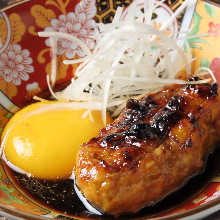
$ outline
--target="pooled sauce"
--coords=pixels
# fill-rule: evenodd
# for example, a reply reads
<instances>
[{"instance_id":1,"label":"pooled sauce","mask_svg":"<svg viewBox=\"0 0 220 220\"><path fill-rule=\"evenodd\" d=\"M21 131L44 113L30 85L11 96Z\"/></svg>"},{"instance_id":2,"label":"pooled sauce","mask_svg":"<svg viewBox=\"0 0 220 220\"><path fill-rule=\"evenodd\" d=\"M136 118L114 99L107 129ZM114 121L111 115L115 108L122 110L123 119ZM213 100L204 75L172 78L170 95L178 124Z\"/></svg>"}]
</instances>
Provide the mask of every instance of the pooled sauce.
<instances>
[{"instance_id":1,"label":"pooled sauce","mask_svg":"<svg viewBox=\"0 0 220 220\"><path fill-rule=\"evenodd\" d=\"M137 137L143 139L152 139L156 138L161 143L164 139L164 135L168 133L170 130L184 115L183 107L185 106L185 102L184 97L172 94L176 91L172 90L166 94L164 91L161 97L158 95L155 102L150 94L147 98L140 101L130 99L127 103L127 109L123 117L127 120L120 120L118 124L111 124L102 130L101 132L105 133L110 126L114 126L119 131L115 134L108 134L104 140L103 144L115 143L126 135ZM105 215L99 216L91 213L87 210L78 197L74 189L74 182L72 179L58 180L48 180L30 177L24 175L11 170L6 164L4 164L5 170L13 184L17 187L19 191L36 203L50 210L52 210L58 213L62 216L78 216L86 218L101 219L113 219L113 217ZM197 195L210 181L219 171L220 165L219 159L220 153L219 147L215 152L210 154L207 161L206 168L199 174L194 176L181 188L154 205L144 208L135 214L123 216L117 219L132 219L142 217L150 217L164 213L182 204ZM208 94L208 98L216 95L216 84L206 85L204 91L197 85L192 88L187 86L184 92L194 90L201 96ZM198 126L195 118L190 113L187 116L192 124L196 127ZM192 145L192 141L189 137L186 142L186 147L190 147ZM124 156L126 160L130 160L133 158L126 151ZM163 98L171 100L163 106ZM159 110L160 110L159 114L155 114ZM145 118L150 119L145 122ZM124 133L125 128L129 128Z\"/></svg>"},{"instance_id":2,"label":"pooled sauce","mask_svg":"<svg viewBox=\"0 0 220 220\"><path fill-rule=\"evenodd\" d=\"M113 219L113 217L104 215L100 216L91 213L87 210L78 197L75 192L74 187L74 181L71 179L49 181L25 176L27 175L20 174L12 170L4 163L4 167L6 172L8 176L12 182L18 189L21 192L28 198L40 205L46 208L54 211L58 213L62 216L67 216L71 217L78 216L86 218L99 219ZM219 160L220 154L220 148L217 148L214 152L210 153L207 159L205 168L200 174L196 175L189 180L185 185L178 190L154 205L144 208L135 214L123 216L117 219L132 219L140 217L151 217L155 215L161 214L170 210L186 202L195 196L203 190L209 183L212 178L216 176L220 169L220 164Z\"/></svg>"}]
</instances>

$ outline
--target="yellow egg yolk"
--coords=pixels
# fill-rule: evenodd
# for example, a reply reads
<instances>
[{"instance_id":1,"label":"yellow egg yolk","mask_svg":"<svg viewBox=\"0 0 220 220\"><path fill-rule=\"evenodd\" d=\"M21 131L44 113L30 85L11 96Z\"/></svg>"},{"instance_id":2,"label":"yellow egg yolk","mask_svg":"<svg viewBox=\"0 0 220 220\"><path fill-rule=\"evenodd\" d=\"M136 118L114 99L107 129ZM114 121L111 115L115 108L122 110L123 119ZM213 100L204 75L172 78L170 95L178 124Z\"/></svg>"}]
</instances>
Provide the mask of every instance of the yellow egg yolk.
<instances>
[{"instance_id":1,"label":"yellow egg yolk","mask_svg":"<svg viewBox=\"0 0 220 220\"><path fill-rule=\"evenodd\" d=\"M76 155L80 144L87 142L93 137L98 135L99 130L102 128L101 113L100 111L92 111L94 122L91 121L89 116L82 118L82 114L86 111L82 109L80 110L65 109L55 108L51 110L39 110L46 105L54 104L54 102L39 102L41 103L36 103L24 108L13 116L6 126L3 132L2 137L4 154L6 158L10 163L37 178L50 179L54 179L69 178L76 163ZM107 123L111 122L110 116L108 116Z\"/></svg>"}]
</instances>

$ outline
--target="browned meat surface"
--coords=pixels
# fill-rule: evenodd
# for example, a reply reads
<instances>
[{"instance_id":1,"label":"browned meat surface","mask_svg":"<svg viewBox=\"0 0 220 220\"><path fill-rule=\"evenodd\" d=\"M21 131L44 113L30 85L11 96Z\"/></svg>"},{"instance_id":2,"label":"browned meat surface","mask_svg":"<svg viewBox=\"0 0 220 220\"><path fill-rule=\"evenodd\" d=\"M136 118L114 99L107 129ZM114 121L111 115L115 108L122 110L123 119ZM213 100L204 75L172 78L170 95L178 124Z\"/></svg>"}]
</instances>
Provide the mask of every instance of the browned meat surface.
<instances>
[{"instance_id":1,"label":"browned meat surface","mask_svg":"<svg viewBox=\"0 0 220 220\"><path fill-rule=\"evenodd\" d=\"M162 91L152 94L147 95L140 100L128 100L126 108L116 120L100 131L100 136L94 138L80 147L75 174L78 187L91 204L103 212L117 216L126 213L135 212L147 205L152 205L180 187L185 183L188 178L202 170L204 163L204 159L208 152L216 145L219 140L220 119L219 115L220 107L220 98L218 95L218 85L214 83L212 84L203 84L173 85L165 87ZM196 77L188 79L190 81L197 81Z\"/></svg>"}]
</instances>

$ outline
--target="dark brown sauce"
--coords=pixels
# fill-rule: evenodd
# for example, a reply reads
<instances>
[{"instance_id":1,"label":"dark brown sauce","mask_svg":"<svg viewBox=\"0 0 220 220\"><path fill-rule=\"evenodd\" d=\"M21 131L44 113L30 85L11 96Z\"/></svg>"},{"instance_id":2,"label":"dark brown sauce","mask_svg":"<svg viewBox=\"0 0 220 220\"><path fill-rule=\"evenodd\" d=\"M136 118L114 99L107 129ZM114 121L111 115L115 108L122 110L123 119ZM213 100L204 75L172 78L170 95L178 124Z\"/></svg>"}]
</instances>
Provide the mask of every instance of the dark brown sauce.
<instances>
[{"instance_id":1,"label":"dark brown sauce","mask_svg":"<svg viewBox=\"0 0 220 220\"><path fill-rule=\"evenodd\" d=\"M13 171L3 162L6 173L11 181L19 191L32 201L47 209L52 210L60 214L57 218L68 219L80 217L87 219L115 219L114 217L105 215L99 216L91 213L87 210L78 197L74 189L74 181L70 179L59 181L51 181L28 177ZM188 201L200 193L220 171L220 147L213 152L209 154L205 168L201 173L191 177L183 187L171 194L154 205L144 208L135 214L131 215L126 215L116 219L118 220L129 219L135 220L136 219L151 217L167 212L179 206ZM150 116L152 111L158 109L158 103L151 100L150 96L148 96L148 100L139 101L135 100L131 100L127 103L128 113L125 115L127 120L120 122L120 127L124 126L121 124L125 122L124 127L130 127L130 122L135 122L140 116L144 118L148 112ZM172 109L175 113L180 111L179 97L175 96L167 105L165 111L163 113L163 119L169 113L168 110ZM168 128L173 125L167 124L167 120L163 121L159 121L161 117L159 117L154 120L161 125L165 129L170 129ZM210 89L209 95L211 96L216 94L216 87L214 84L210 87L207 85L206 89ZM143 129L143 124L136 124L136 127L133 127L132 133L136 133L137 129ZM174 115L174 122L180 120L179 115ZM200 95L208 94L202 90L197 89L196 91L200 92ZM41 97L48 97L49 95L47 90ZM196 121L192 117L191 122L196 125ZM195 89L195 86L190 87L186 89ZM152 136L154 136L155 130L153 130ZM144 132L146 126L144 123ZM59 87L56 91L60 91ZM161 133L166 133L165 130ZM146 131L144 135L148 134ZM149 108L145 107L149 105ZM107 137L111 139L111 136Z\"/></svg>"},{"instance_id":2,"label":"dark brown sauce","mask_svg":"<svg viewBox=\"0 0 220 220\"><path fill-rule=\"evenodd\" d=\"M29 198L34 202L46 208L60 213L60 217L67 219L69 219L72 217L80 217L92 219L114 219L113 217L105 215L99 216L91 213L87 210L78 197L75 192L74 187L74 181L70 179L59 181L51 181L38 179L30 177L17 173L13 171L4 163L4 167L7 174L10 179L15 186L21 192L28 198ZM181 188L154 205L144 208L137 213L133 215L127 215L116 219L128 219L137 219L141 217L151 217L171 210L179 206L185 202L188 201L198 194L209 184L211 179L217 175L220 170L220 163L219 159L220 155L220 146L214 152L209 154L207 158L205 169L200 173L189 179L185 185Z\"/></svg>"}]
</instances>

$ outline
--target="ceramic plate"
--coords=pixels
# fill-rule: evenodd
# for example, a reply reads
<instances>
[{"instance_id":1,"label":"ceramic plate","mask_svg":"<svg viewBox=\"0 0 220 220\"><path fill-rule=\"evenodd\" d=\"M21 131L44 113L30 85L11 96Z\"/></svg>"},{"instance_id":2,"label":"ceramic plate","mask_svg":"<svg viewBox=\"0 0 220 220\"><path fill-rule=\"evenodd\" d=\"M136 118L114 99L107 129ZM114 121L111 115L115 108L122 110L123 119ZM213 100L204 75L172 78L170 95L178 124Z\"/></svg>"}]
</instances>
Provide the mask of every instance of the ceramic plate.
<instances>
[{"instance_id":1,"label":"ceramic plate","mask_svg":"<svg viewBox=\"0 0 220 220\"><path fill-rule=\"evenodd\" d=\"M20 1L5 8L0 12L0 134L11 116L17 111L31 101L32 97L39 94L43 96L47 94L46 74L50 74L51 66L50 49L48 39L38 37L38 32L47 30L64 32L73 34L81 39L92 49L94 44L92 28L95 22L110 23L118 6L124 7L124 17L132 0L84 0L80 2L76 0L27 0ZM175 219L179 218L188 219L199 219L220 209L220 179L219 168L220 164L218 158L220 153L218 149L207 162L207 169L201 174L191 180L179 191L173 194L155 206L141 210L138 214L131 217L127 216L122 219ZM190 39L189 44L196 59L193 64L194 69L201 66L210 68L215 74L216 78L220 81L220 6L216 3L201 0L199 1L191 1L192 5L182 12L172 23L168 28L174 31L181 30L180 36L203 34L212 34L208 37L199 37ZM92 218L105 219L105 217L99 217L87 214L73 214L69 215L45 205L40 204L34 197L19 188L17 183L12 178L5 165L1 162L0 169L0 214L7 217L14 218L42 219L49 218L82 219ZM73 76L76 65L63 65L62 60L83 57L83 53L77 46L63 40L59 45L58 64L58 75L56 81L57 89L63 88ZM160 27L182 4L183 0L166 0L154 14L153 23L156 27ZM136 13L142 13L142 1L139 1L139 6Z\"/></svg>"}]
</instances>

